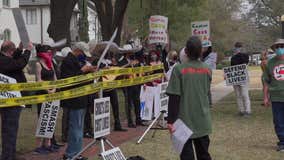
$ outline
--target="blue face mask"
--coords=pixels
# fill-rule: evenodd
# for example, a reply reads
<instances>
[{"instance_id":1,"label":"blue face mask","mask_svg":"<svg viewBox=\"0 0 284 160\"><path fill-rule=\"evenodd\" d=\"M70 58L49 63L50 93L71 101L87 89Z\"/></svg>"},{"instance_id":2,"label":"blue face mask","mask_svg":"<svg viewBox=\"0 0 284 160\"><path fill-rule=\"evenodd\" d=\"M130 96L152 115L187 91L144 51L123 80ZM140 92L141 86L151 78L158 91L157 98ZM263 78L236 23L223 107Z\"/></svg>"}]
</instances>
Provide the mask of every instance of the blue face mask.
<instances>
[{"instance_id":1,"label":"blue face mask","mask_svg":"<svg viewBox=\"0 0 284 160\"><path fill-rule=\"evenodd\" d=\"M78 58L78 60L82 63L86 61L86 56L84 54L80 54L77 58Z\"/></svg>"},{"instance_id":2,"label":"blue face mask","mask_svg":"<svg viewBox=\"0 0 284 160\"><path fill-rule=\"evenodd\" d=\"M276 54L277 56L281 56L284 55L284 48L279 48L277 49L276 50Z\"/></svg>"}]
</instances>

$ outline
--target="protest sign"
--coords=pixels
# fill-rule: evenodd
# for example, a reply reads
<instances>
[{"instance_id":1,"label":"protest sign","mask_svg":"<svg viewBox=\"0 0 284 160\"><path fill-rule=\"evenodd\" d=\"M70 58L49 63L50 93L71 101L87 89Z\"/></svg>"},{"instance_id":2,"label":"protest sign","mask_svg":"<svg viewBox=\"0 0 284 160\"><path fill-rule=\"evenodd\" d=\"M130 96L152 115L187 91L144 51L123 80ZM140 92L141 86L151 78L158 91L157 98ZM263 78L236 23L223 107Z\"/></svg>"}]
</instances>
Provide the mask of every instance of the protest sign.
<instances>
[{"instance_id":1,"label":"protest sign","mask_svg":"<svg viewBox=\"0 0 284 160\"><path fill-rule=\"evenodd\" d=\"M191 27L192 35L194 36L198 36L201 40L203 44L206 43L211 43L209 42L210 38L210 22L208 21L195 21L197 22L193 22L191 23Z\"/></svg>"},{"instance_id":2,"label":"protest sign","mask_svg":"<svg viewBox=\"0 0 284 160\"><path fill-rule=\"evenodd\" d=\"M22 13L20 8L14 8L12 9L14 17L17 27L20 38L21 41L25 49L26 48L29 46L29 42L30 42L28 33L26 27Z\"/></svg>"},{"instance_id":3,"label":"protest sign","mask_svg":"<svg viewBox=\"0 0 284 160\"><path fill-rule=\"evenodd\" d=\"M223 68L224 73L226 80L226 85L239 85L247 83L249 79L247 68L247 65L245 64L240 64L242 65L237 65Z\"/></svg>"},{"instance_id":4,"label":"protest sign","mask_svg":"<svg viewBox=\"0 0 284 160\"><path fill-rule=\"evenodd\" d=\"M103 158L103 160L126 160L125 156L123 154L119 148L117 147L112 149L101 153L101 155Z\"/></svg>"},{"instance_id":5,"label":"protest sign","mask_svg":"<svg viewBox=\"0 0 284 160\"><path fill-rule=\"evenodd\" d=\"M160 102L159 100L160 104L160 111L168 111L168 104L169 98L166 93L166 91L168 84L169 83L166 82L159 84L160 94L159 93L160 97Z\"/></svg>"},{"instance_id":6,"label":"protest sign","mask_svg":"<svg viewBox=\"0 0 284 160\"><path fill-rule=\"evenodd\" d=\"M150 31L149 38L149 44L167 44L168 42L168 35L167 31L168 23L168 18L163 16L155 15L156 16L151 16L149 20Z\"/></svg>"},{"instance_id":7,"label":"protest sign","mask_svg":"<svg viewBox=\"0 0 284 160\"><path fill-rule=\"evenodd\" d=\"M109 134L110 134L110 98L108 97L104 98L102 98L96 99L94 101L94 138L97 138L105 136Z\"/></svg>"},{"instance_id":8,"label":"protest sign","mask_svg":"<svg viewBox=\"0 0 284 160\"><path fill-rule=\"evenodd\" d=\"M21 93L18 91L0 91L0 99L3 98L3 99L8 98L10 98L21 97ZM16 83L17 83L16 79L10 77L2 74L0 74L0 84Z\"/></svg>"},{"instance_id":9,"label":"protest sign","mask_svg":"<svg viewBox=\"0 0 284 160\"><path fill-rule=\"evenodd\" d=\"M141 86L140 99L140 115L142 120L152 120L153 103L154 101L154 93L155 87L145 86Z\"/></svg>"},{"instance_id":10,"label":"protest sign","mask_svg":"<svg viewBox=\"0 0 284 160\"><path fill-rule=\"evenodd\" d=\"M36 133L36 137L47 138L52 138L55 130L56 124L57 119L60 107L60 101L58 100L55 101L42 103L41 111L37 125Z\"/></svg>"}]
</instances>

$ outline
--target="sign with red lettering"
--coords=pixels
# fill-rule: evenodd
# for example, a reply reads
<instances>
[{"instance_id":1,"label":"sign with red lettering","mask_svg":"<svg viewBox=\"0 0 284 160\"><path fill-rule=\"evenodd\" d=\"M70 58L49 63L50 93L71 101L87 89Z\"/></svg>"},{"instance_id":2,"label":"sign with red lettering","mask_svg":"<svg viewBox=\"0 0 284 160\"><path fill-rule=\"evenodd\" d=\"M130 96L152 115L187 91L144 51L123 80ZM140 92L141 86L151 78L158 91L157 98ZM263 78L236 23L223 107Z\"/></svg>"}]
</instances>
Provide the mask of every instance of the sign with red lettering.
<instances>
[{"instance_id":1,"label":"sign with red lettering","mask_svg":"<svg viewBox=\"0 0 284 160\"><path fill-rule=\"evenodd\" d=\"M36 133L36 137L47 138L52 138L55 130L56 124L56 122L58 115L60 107L60 101L58 100L55 101L42 103L41 111L37 125Z\"/></svg>"},{"instance_id":2,"label":"sign with red lettering","mask_svg":"<svg viewBox=\"0 0 284 160\"><path fill-rule=\"evenodd\" d=\"M149 22L150 32L148 40L149 40L149 44L167 44L168 42L168 35L167 31L168 23L168 18L163 16L155 15L150 17Z\"/></svg>"},{"instance_id":3,"label":"sign with red lettering","mask_svg":"<svg viewBox=\"0 0 284 160\"><path fill-rule=\"evenodd\" d=\"M205 42L209 42L210 38L210 22L208 21L195 21L197 22L192 22L191 24L191 28L192 34L193 36L197 36L200 37L200 38L203 43Z\"/></svg>"}]
</instances>

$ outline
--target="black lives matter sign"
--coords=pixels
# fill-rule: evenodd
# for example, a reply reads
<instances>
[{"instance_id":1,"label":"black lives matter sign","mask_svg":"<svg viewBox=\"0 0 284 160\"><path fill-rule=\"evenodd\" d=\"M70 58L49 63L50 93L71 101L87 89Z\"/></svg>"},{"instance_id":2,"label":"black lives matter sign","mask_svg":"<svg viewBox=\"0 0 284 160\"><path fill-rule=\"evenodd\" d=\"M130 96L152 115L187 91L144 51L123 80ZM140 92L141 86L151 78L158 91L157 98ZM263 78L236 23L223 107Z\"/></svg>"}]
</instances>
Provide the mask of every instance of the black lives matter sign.
<instances>
[{"instance_id":1,"label":"black lives matter sign","mask_svg":"<svg viewBox=\"0 0 284 160\"><path fill-rule=\"evenodd\" d=\"M58 99L57 101L47 102L42 103L41 111L40 114L37 126L36 135L36 137L48 138L52 138L53 135L55 130L58 114L60 107L60 102Z\"/></svg>"},{"instance_id":2,"label":"black lives matter sign","mask_svg":"<svg viewBox=\"0 0 284 160\"><path fill-rule=\"evenodd\" d=\"M125 156L123 154L119 148L117 147L115 148L114 148L110 150L106 151L102 153L101 154L103 158L103 160L126 160Z\"/></svg>"},{"instance_id":3,"label":"black lives matter sign","mask_svg":"<svg viewBox=\"0 0 284 160\"><path fill-rule=\"evenodd\" d=\"M104 98L102 98L96 99L94 101L94 138L97 138L105 136L109 134L110 134L110 98L108 97Z\"/></svg>"},{"instance_id":4,"label":"black lives matter sign","mask_svg":"<svg viewBox=\"0 0 284 160\"><path fill-rule=\"evenodd\" d=\"M237 65L223 68L224 73L226 80L226 85L239 85L244 84L248 82L248 76L247 65L245 64L240 64L242 65Z\"/></svg>"}]
</instances>

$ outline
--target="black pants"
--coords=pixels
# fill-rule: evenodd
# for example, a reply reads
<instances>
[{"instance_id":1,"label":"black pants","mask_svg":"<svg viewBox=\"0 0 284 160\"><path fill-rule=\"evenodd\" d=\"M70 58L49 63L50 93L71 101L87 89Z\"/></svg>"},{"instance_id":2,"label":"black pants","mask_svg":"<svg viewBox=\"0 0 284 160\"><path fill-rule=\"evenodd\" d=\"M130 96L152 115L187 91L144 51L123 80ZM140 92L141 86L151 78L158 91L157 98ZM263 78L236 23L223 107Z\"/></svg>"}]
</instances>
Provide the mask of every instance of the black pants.
<instances>
[{"instance_id":1,"label":"black pants","mask_svg":"<svg viewBox=\"0 0 284 160\"><path fill-rule=\"evenodd\" d=\"M0 111L1 116L1 120L2 128L1 126L2 140L2 151L1 160L14 160L16 156L16 145L19 122L19 119L22 108L20 107L11 107L9 108L1 108Z\"/></svg>"},{"instance_id":2,"label":"black pants","mask_svg":"<svg viewBox=\"0 0 284 160\"><path fill-rule=\"evenodd\" d=\"M90 107L89 106L86 110L85 118L84 123L84 133L93 133L93 130L92 127L93 129L92 124L92 117L90 116L92 116Z\"/></svg>"},{"instance_id":3,"label":"black pants","mask_svg":"<svg viewBox=\"0 0 284 160\"><path fill-rule=\"evenodd\" d=\"M210 140L208 135L203 137L194 139L189 139L184 146L183 150L180 156L180 159L183 160L194 160L194 154L193 150L192 143L194 144L197 157L197 160L211 160L211 157L208 151L209 147Z\"/></svg>"},{"instance_id":4,"label":"black pants","mask_svg":"<svg viewBox=\"0 0 284 160\"><path fill-rule=\"evenodd\" d=\"M110 101L112 108L114 119L115 125L114 123L115 127L116 128L121 128L120 120L119 115L119 105L117 91L115 89L111 89L113 90L103 92L103 97L110 97Z\"/></svg>"},{"instance_id":5,"label":"black pants","mask_svg":"<svg viewBox=\"0 0 284 160\"><path fill-rule=\"evenodd\" d=\"M125 94L127 103L126 108L126 117L127 115L128 124L133 124L132 116L131 115L131 111L133 107L134 107L136 122L137 123L141 122L140 111L140 86L131 86L126 88L126 92Z\"/></svg>"}]
</instances>

